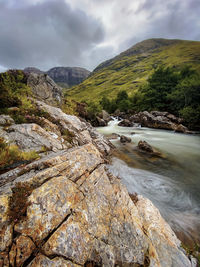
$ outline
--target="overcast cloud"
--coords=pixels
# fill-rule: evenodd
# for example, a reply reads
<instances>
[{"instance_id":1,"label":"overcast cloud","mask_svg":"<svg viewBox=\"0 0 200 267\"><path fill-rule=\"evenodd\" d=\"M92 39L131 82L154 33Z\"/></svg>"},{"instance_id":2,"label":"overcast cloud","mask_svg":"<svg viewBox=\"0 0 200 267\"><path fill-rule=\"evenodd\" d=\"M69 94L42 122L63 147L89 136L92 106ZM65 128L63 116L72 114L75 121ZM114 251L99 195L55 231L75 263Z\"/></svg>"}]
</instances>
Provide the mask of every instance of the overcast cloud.
<instances>
[{"instance_id":1,"label":"overcast cloud","mask_svg":"<svg viewBox=\"0 0 200 267\"><path fill-rule=\"evenodd\" d=\"M47 70L55 66L77 66L84 67L91 70L103 61L108 59L130 47L136 43L145 39L154 37L171 38L194 40L200 40L200 0L95 0L0 0L0 72L5 68L23 68L29 66L37 67L43 70Z\"/></svg>"}]
</instances>

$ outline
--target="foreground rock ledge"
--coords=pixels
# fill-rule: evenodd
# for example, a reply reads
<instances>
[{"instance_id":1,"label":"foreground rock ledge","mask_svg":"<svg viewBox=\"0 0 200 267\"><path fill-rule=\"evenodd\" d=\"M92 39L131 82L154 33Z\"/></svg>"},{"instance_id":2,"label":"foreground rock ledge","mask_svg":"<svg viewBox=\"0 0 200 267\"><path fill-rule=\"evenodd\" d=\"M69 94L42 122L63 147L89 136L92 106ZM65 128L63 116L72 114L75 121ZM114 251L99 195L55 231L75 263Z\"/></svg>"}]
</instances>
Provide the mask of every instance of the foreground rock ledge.
<instances>
[{"instance_id":1,"label":"foreground rock ledge","mask_svg":"<svg viewBox=\"0 0 200 267\"><path fill-rule=\"evenodd\" d=\"M140 196L138 201L135 205L130 198L126 188L121 184L120 180L107 172L102 155L92 143L58 154L53 157L38 161L41 165L41 170L37 170L39 165L35 162L36 169L26 166L22 175L11 172L8 176L16 175L12 182L7 181L1 188L1 203L0 216L1 230L0 247L1 253L0 266L47 266L82 266L88 262L92 262L102 266L144 266L193 266L180 248L180 242L169 226L162 218L159 212L150 201ZM38 187L34 189L28 199L30 204L27 209L26 217L18 222L9 223L7 214L9 199L12 193L11 188L19 182L25 181L31 184L35 183ZM42 169L42 165L47 167Z\"/></svg>"},{"instance_id":2,"label":"foreground rock ledge","mask_svg":"<svg viewBox=\"0 0 200 267\"><path fill-rule=\"evenodd\" d=\"M40 150L43 145L49 149L48 153L43 153L41 159L24 166L20 166L0 176L0 266L72 266L119 266L184 267L193 266L180 247L180 242L169 226L162 218L159 212L148 199L138 196L138 200L135 204L130 198L127 190L120 180L109 173L106 168L106 157L111 149L111 144L88 124L79 120L77 117L64 114L61 110L38 101L37 106L49 114L49 120L42 118L37 122L42 124L43 128L34 123L15 125L8 126L7 131L0 126L0 135L10 142L14 142L23 150ZM27 186L30 194L22 194L20 199L15 202L14 192L19 191L20 186ZM27 207L26 211L19 217L12 209L19 206L19 200Z\"/></svg>"}]
</instances>

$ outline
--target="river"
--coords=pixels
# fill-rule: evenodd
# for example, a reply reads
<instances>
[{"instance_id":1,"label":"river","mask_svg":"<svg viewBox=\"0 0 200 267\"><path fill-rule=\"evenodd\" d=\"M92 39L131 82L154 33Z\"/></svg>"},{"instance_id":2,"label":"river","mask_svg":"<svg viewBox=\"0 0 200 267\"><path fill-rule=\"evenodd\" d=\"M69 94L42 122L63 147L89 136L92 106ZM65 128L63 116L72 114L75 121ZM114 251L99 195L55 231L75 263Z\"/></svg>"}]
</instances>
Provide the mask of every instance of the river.
<instances>
[{"instance_id":1,"label":"river","mask_svg":"<svg viewBox=\"0 0 200 267\"><path fill-rule=\"evenodd\" d=\"M97 130L107 136L116 133L120 135L124 135L133 139L130 144L125 144L120 143L119 138L111 140L117 149L118 153L112 158L112 162L109 166L109 170L115 175L119 176L128 189L129 193L135 193L140 194L150 199L159 210L162 215L183 242L189 244L200 241L200 135L187 135L165 130L145 128L123 127L118 126L119 121L115 119L105 127L98 127ZM138 151L137 146L139 140L145 140L155 149L162 153L163 157L153 157Z\"/></svg>"}]
</instances>

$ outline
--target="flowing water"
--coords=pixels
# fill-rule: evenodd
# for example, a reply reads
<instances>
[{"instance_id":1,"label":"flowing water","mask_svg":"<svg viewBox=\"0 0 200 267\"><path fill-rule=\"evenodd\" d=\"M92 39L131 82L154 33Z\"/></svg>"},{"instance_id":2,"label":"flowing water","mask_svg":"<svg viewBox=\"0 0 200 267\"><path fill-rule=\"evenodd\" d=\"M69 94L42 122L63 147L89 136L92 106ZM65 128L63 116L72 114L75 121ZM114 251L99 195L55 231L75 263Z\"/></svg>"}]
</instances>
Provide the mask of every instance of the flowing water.
<instances>
[{"instance_id":1,"label":"flowing water","mask_svg":"<svg viewBox=\"0 0 200 267\"><path fill-rule=\"evenodd\" d=\"M112 173L120 177L129 190L129 193L138 193L150 199L160 211L162 215L181 239L187 243L192 240L196 242L200 241L200 135L190 135L175 133L171 131L146 128L122 127L117 126L118 122L115 118L107 127L99 127L97 130L107 136L115 133L132 138L132 143L123 145L117 138L110 141L114 144L118 151L117 157L113 157L112 162L109 168ZM153 157L141 152L137 148L137 144L141 140L145 140L155 149L161 153L162 157Z\"/></svg>"}]
</instances>

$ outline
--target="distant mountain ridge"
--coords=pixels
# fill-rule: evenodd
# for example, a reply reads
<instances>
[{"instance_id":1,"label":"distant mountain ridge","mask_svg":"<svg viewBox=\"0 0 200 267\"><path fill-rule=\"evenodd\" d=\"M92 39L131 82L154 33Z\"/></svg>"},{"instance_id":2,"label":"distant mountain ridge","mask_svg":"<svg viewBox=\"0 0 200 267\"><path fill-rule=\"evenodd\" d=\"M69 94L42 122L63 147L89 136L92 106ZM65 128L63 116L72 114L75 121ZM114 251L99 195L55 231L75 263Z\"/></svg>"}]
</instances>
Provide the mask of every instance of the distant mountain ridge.
<instances>
[{"instance_id":1,"label":"distant mountain ridge","mask_svg":"<svg viewBox=\"0 0 200 267\"><path fill-rule=\"evenodd\" d=\"M173 40L157 38L153 38L140 42L113 58L104 62L97 66L87 79L80 84L67 91L68 95L72 97L73 99L81 101L95 101L97 102L104 96L111 98L116 97L117 93L122 90L126 90L129 95L131 95L140 90L140 88L146 81L157 67L162 65L165 67L170 66L174 68L179 69L186 65L189 65L200 73L200 42L197 41Z\"/></svg>"},{"instance_id":2,"label":"distant mountain ridge","mask_svg":"<svg viewBox=\"0 0 200 267\"><path fill-rule=\"evenodd\" d=\"M90 73L91 72L83 68L77 67L56 67L52 68L46 72L34 67L28 67L24 69L24 72L29 73L35 73L40 74L45 73L49 76L58 84L63 87L70 87L76 85L80 83L88 77Z\"/></svg>"},{"instance_id":3,"label":"distant mountain ridge","mask_svg":"<svg viewBox=\"0 0 200 267\"><path fill-rule=\"evenodd\" d=\"M124 57L126 56L137 55L149 52L159 48L165 46L171 45L179 42L180 40L175 39L173 40L164 39L160 38L152 38L154 39L150 39L142 41L132 46L132 47L116 56L113 58L102 63L95 68L94 71L95 72L99 70L112 64L114 61L119 60Z\"/></svg>"}]
</instances>

